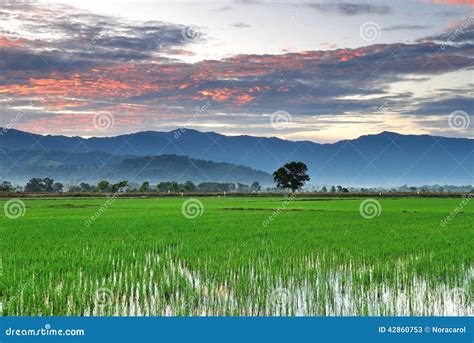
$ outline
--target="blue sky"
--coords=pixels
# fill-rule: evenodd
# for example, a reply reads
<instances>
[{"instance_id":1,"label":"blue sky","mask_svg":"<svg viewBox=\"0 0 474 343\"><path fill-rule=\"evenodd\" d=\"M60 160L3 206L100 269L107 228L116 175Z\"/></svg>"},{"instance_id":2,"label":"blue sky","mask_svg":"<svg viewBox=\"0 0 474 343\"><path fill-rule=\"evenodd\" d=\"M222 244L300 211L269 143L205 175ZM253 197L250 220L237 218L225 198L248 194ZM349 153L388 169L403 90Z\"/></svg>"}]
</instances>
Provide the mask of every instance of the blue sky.
<instances>
[{"instance_id":1,"label":"blue sky","mask_svg":"<svg viewBox=\"0 0 474 343\"><path fill-rule=\"evenodd\" d=\"M437 1L204 1L73 1L55 2L29 1L7 1L0 12L0 81L1 125L35 132L85 136L110 135L147 130L168 131L183 127L234 135L245 134L327 142L385 131L473 138L473 82L474 31L473 2L465 0ZM113 123L104 128L97 128L97 115Z\"/></svg>"}]
</instances>

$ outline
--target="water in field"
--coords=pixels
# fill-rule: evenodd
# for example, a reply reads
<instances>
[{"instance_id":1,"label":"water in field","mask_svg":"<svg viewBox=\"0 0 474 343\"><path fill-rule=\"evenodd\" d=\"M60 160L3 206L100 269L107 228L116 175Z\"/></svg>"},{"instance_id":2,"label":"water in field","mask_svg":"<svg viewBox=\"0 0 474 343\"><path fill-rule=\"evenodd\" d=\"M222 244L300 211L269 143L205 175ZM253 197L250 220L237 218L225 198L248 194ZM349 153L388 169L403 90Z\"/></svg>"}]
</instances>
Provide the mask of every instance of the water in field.
<instances>
[{"instance_id":1,"label":"water in field","mask_svg":"<svg viewBox=\"0 0 474 343\"><path fill-rule=\"evenodd\" d=\"M266 260L254 266L250 263L241 269L229 274L225 281L214 278L205 265L200 271L193 270L182 261L168 254L159 255L150 253L142 260L130 265L111 257L110 261L114 271L109 277L100 279L86 278L79 269L73 293L69 293L64 281L50 281L50 288L35 301L44 303L44 311L39 315L51 315L58 311L65 311L69 315L101 316L105 315L124 316L217 316L228 315L251 316L351 316L359 315L402 316L473 316L472 297L469 287L474 275L474 268L466 269L451 285L433 280L428 280L406 273L404 264L400 262L397 270L391 272L388 280L384 280L383 273L378 275L369 267L348 265L344 267L326 268L319 259L309 259L299 262L303 269L294 268L292 276L291 267L278 273L261 272L270 269L271 260ZM27 301L24 292L20 292L15 299L10 299L9 314L22 314L28 311L22 307ZM60 308L56 308L58 299L68 299L59 304Z\"/></svg>"},{"instance_id":2,"label":"water in field","mask_svg":"<svg viewBox=\"0 0 474 343\"><path fill-rule=\"evenodd\" d=\"M220 282L204 277L199 273L188 268L180 261L168 260L165 269L169 274L164 276L164 285L153 280L153 259L156 263L160 258L151 256L147 260L146 270L150 270L149 277L132 289L128 297L126 295L111 306L96 306L88 315L165 315L169 316L182 315L207 316L226 315L261 316L309 316L313 315L336 316L368 315L395 316L423 315L428 316L465 316L474 314L469 291L469 283L474 277L474 267L460 275L458 287L454 287L441 283L432 284L428 281L418 277L414 277L407 279L408 275L403 275L403 265L397 272L399 277L392 285L374 280L374 274L369 268L356 270L352 267L325 270L317 261L308 261L307 268L315 270L306 279L299 277L293 279L291 275L263 275L250 267L245 273L230 274L227 280ZM167 294L167 285L177 281L183 285L179 292ZM247 277L248 289L243 292L238 290L239 278ZM120 283L116 276L111 288ZM114 298L112 289L110 296Z\"/></svg>"}]
</instances>

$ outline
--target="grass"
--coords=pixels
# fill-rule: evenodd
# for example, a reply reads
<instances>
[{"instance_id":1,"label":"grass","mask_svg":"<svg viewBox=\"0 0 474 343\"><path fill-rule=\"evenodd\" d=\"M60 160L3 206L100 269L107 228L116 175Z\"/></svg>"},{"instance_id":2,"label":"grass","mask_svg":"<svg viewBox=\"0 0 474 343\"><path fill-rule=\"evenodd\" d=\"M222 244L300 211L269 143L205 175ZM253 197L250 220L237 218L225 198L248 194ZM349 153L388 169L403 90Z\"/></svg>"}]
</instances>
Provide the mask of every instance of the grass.
<instances>
[{"instance_id":1,"label":"grass","mask_svg":"<svg viewBox=\"0 0 474 343\"><path fill-rule=\"evenodd\" d=\"M86 199L23 199L26 209L24 216L17 219L0 218L1 279L2 315L325 315L472 315L474 263L473 243L474 203L457 198L378 198L381 212L371 220L360 215L359 206L364 199L319 199L298 197L294 199L209 197L198 198L204 210L193 219L183 215L182 206L187 198L119 199L90 198ZM440 224L455 208L459 209L446 226ZM7 200L0 200L0 207L4 207ZM187 214L193 215L191 202Z\"/></svg>"}]
</instances>

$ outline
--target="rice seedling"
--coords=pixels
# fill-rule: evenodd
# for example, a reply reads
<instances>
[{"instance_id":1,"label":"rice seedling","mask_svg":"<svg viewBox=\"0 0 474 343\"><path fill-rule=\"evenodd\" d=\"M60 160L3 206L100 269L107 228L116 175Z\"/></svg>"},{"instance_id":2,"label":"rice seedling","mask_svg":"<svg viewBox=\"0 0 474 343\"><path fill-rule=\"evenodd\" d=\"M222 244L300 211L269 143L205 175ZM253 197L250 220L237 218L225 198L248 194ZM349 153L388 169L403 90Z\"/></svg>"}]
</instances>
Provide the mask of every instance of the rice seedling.
<instances>
[{"instance_id":1,"label":"rice seedling","mask_svg":"<svg viewBox=\"0 0 474 343\"><path fill-rule=\"evenodd\" d=\"M105 199L25 199L26 213L21 217L12 219L2 216L0 220L1 278L2 315L38 316L61 315L94 316L200 316L231 315L274 316L315 315L328 316L353 315L473 315L472 298L474 290L473 236L474 208L470 202L445 227L439 224L461 201L454 198L434 198L378 199L382 212L370 219L363 217L359 210L362 199L306 199L209 197L199 199L205 211L193 217L183 215L182 205L186 198L117 199L88 226L84 223L103 206Z\"/></svg>"}]
</instances>

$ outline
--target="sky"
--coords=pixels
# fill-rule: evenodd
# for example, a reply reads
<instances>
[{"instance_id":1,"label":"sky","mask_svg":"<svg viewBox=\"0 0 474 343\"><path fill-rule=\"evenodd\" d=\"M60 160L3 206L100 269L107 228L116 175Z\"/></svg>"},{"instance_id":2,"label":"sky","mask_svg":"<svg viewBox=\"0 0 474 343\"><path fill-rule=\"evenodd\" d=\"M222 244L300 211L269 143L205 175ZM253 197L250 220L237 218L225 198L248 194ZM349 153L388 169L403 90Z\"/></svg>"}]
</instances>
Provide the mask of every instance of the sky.
<instances>
[{"instance_id":1,"label":"sky","mask_svg":"<svg viewBox=\"0 0 474 343\"><path fill-rule=\"evenodd\" d=\"M255 0L225 1L71 1L0 0L0 126L44 134L92 136L110 136L147 130L166 131L188 128L231 135L275 136L286 139L331 142L387 131L402 133L474 138L473 64L474 58L474 0L365 1L273 1Z\"/></svg>"}]
</instances>

